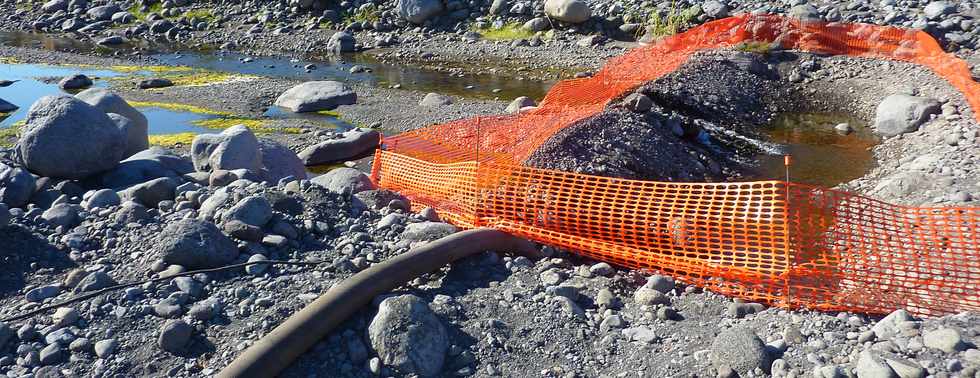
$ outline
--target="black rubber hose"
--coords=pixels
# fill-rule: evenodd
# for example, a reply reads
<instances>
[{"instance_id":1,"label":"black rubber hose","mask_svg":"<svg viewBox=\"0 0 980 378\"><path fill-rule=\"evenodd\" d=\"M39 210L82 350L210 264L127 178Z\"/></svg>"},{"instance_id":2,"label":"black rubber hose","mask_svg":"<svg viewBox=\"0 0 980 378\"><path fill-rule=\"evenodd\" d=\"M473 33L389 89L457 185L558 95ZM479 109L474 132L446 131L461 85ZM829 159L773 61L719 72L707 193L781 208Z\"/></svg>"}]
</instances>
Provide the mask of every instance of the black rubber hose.
<instances>
[{"instance_id":1,"label":"black rubber hose","mask_svg":"<svg viewBox=\"0 0 980 378\"><path fill-rule=\"evenodd\" d=\"M430 272L457 260L484 251L503 251L533 254L537 252L531 242L494 229L475 229L457 233L429 243L366 269L335 286L281 324L242 353L216 376L220 378L243 377L268 377L277 375L297 358L361 308L369 303L377 296L391 291L426 273Z\"/></svg>"}]
</instances>

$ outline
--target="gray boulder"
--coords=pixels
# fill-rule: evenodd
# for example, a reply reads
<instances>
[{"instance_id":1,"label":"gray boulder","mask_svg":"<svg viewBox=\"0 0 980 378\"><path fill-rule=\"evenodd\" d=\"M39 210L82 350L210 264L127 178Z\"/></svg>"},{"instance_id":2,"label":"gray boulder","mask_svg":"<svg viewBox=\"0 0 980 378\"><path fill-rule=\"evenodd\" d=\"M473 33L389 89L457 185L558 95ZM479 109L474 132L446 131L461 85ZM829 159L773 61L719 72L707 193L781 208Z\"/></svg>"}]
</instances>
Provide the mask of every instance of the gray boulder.
<instances>
[{"instance_id":1,"label":"gray boulder","mask_svg":"<svg viewBox=\"0 0 980 378\"><path fill-rule=\"evenodd\" d=\"M35 102L28 112L17 148L27 169L42 176L69 179L83 179L116 167L122 158L126 148L126 137L107 114L82 101L70 96L45 96Z\"/></svg>"},{"instance_id":2,"label":"gray boulder","mask_svg":"<svg viewBox=\"0 0 980 378\"><path fill-rule=\"evenodd\" d=\"M528 21L523 24L523 28L532 32L536 32L549 30L551 27L551 22L548 18L544 17L537 17Z\"/></svg>"},{"instance_id":3,"label":"gray boulder","mask_svg":"<svg viewBox=\"0 0 980 378\"><path fill-rule=\"evenodd\" d=\"M560 21L575 24L585 22L592 16L592 10L586 2L581 0L546 0L544 6L544 11L547 16Z\"/></svg>"},{"instance_id":4,"label":"gray boulder","mask_svg":"<svg viewBox=\"0 0 980 378\"><path fill-rule=\"evenodd\" d=\"M719 1L715 0L710 0L703 3L701 7L705 15L711 18L723 18L729 16L729 9L727 5Z\"/></svg>"},{"instance_id":5,"label":"gray boulder","mask_svg":"<svg viewBox=\"0 0 980 378\"><path fill-rule=\"evenodd\" d=\"M109 208L114 206L118 206L121 202L121 198L114 190L108 189L102 189L95 192L82 202L82 207L88 210L96 208Z\"/></svg>"},{"instance_id":6,"label":"gray boulder","mask_svg":"<svg viewBox=\"0 0 980 378\"><path fill-rule=\"evenodd\" d=\"M93 81L84 74L73 74L63 78L59 82L59 87L64 90L72 90L85 88L89 87L93 85Z\"/></svg>"},{"instance_id":7,"label":"gray boulder","mask_svg":"<svg viewBox=\"0 0 980 378\"><path fill-rule=\"evenodd\" d=\"M164 177L176 177L194 172L193 163L161 147L155 146L139 152L125 159L115 168L103 174L100 178L102 186L120 190L154 179Z\"/></svg>"},{"instance_id":8,"label":"gray boulder","mask_svg":"<svg viewBox=\"0 0 980 378\"><path fill-rule=\"evenodd\" d=\"M41 217L51 224L56 225L63 226L67 228L73 227L81 221L77 212L73 205L62 203L53 206L42 213Z\"/></svg>"},{"instance_id":9,"label":"gray boulder","mask_svg":"<svg viewBox=\"0 0 980 378\"><path fill-rule=\"evenodd\" d=\"M396 7L399 16L405 20L415 24L422 24L431 18L436 16L443 12L444 8L443 4L441 0L398 0Z\"/></svg>"},{"instance_id":10,"label":"gray boulder","mask_svg":"<svg viewBox=\"0 0 980 378\"><path fill-rule=\"evenodd\" d=\"M449 342L447 331L438 317L422 299L413 295L402 295L385 299L380 303L377 315L372 320L368 328L368 337L372 347L384 365L394 369L401 375L410 375L414 374L425 377L436 376L442 371Z\"/></svg>"},{"instance_id":11,"label":"gray boulder","mask_svg":"<svg viewBox=\"0 0 980 378\"><path fill-rule=\"evenodd\" d=\"M751 372L757 368L767 372L771 369L772 358L768 354L764 343L751 329L737 326L721 332L712 343L710 350L710 358L714 366L721 375L725 372L735 372L741 377L749 377Z\"/></svg>"},{"instance_id":12,"label":"gray boulder","mask_svg":"<svg viewBox=\"0 0 980 378\"><path fill-rule=\"evenodd\" d=\"M153 33L162 34L167 32L174 27L174 24L168 20L164 19L159 19L150 23L149 30Z\"/></svg>"},{"instance_id":13,"label":"gray boulder","mask_svg":"<svg viewBox=\"0 0 980 378\"><path fill-rule=\"evenodd\" d=\"M354 52L356 41L353 35L341 31L335 33L328 39L327 46L328 50L337 53L341 53Z\"/></svg>"},{"instance_id":14,"label":"gray boulder","mask_svg":"<svg viewBox=\"0 0 980 378\"><path fill-rule=\"evenodd\" d=\"M99 39L96 43L103 46L114 46L119 45L125 42L125 40L122 36L115 35L109 36Z\"/></svg>"},{"instance_id":15,"label":"gray boulder","mask_svg":"<svg viewBox=\"0 0 980 378\"><path fill-rule=\"evenodd\" d=\"M792 7L787 11L787 15L805 22L818 22L822 20L819 11L813 6L809 4L803 4L801 5L797 5Z\"/></svg>"},{"instance_id":16,"label":"gray boulder","mask_svg":"<svg viewBox=\"0 0 980 378\"><path fill-rule=\"evenodd\" d=\"M76 293L86 292L98 290L118 284L106 273L101 271L97 271L89 274L80 280L73 290Z\"/></svg>"},{"instance_id":17,"label":"gray boulder","mask_svg":"<svg viewBox=\"0 0 980 378\"><path fill-rule=\"evenodd\" d=\"M169 320L161 327L158 342L159 347L165 351L176 354L184 351L193 333L193 327L182 320Z\"/></svg>"},{"instance_id":18,"label":"gray boulder","mask_svg":"<svg viewBox=\"0 0 980 378\"><path fill-rule=\"evenodd\" d=\"M336 108L341 105L352 105L356 103L357 95L350 87L343 83L334 81L312 81L297 85L289 89L280 95L275 102L275 105L285 108L297 113L306 112L314 112L324 110L331 110Z\"/></svg>"},{"instance_id":19,"label":"gray boulder","mask_svg":"<svg viewBox=\"0 0 980 378\"><path fill-rule=\"evenodd\" d=\"M121 97L103 88L90 88L75 95L75 97L93 106L106 113L114 113L123 116L131 121L130 125L124 130L127 142L126 152L124 153L124 157L128 157L140 151L146 150L149 146L148 137L148 122L146 117L139 111L135 108L131 106Z\"/></svg>"},{"instance_id":20,"label":"gray boulder","mask_svg":"<svg viewBox=\"0 0 980 378\"><path fill-rule=\"evenodd\" d=\"M10 113L15 111L20 108L19 107L2 99L0 99L0 113Z\"/></svg>"},{"instance_id":21,"label":"gray boulder","mask_svg":"<svg viewBox=\"0 0 980 378\"><path fill-rule=\"evenodd\" d=\"M301 179L306 177L306 170L303 161L291 150L287 147L277 142L267 139L259 138L259 149L261 154L263 167L262 174L265 180L271 183L275 183L284 178L292 176L297 179Z\"/></svg>"},{"instance_id":22,"label":"gray boulder","mask_svg":"<svg viewBox=\"0 0 980 378\"><path fill-rule=\"evenodd\" d=\"M516 98L507 106L505 110L507 113L514 114L519 113L523 109L529 107L533 107L537 105L534 100L529 97L525 96L521 96Z\"/></svg>"},{"instance_id":23,"label":"gray boulder","mask_svg":"<svg viewBox=\"0 0 980 378\"><path fill-rule=\"evenodd\" d=\"M120 8L114 4L98 6L89 9L86 13L88 16L90 18L97 21L106 21L111 20L114 14L120 11Z\"/></svg>"},{"instance_id":24,"label":"gray boulder","mask_svg":"<svg viewBox=\"0 0 980 378\"><path fill-rule=\"evenodd\" d=\"M271 204L266 198L259 196L251 196L241 200L224 214L223 219L227 221L234 220L256 227L262 227L266 225L272 217L273 213Z\"/></svg>"},{"instance_id":25,"label":"gray boulder","mask_svg":"<svg viewBox=\"0 0 980 378\"><path fill-rule=\"evenodd\" d=\"M181 183L178 179L169 177L162 177L143 183L132 186L118 193L120 198L123 202L130 201L138 203L151 208L156 208L160 202L175 199L175 189Z\"/></svg>"},{"instance_id":26,"label":"gray boulder","mask_svg":"<svg viewBox=\"0 0 980 378\"><path fill-rule=\"evenodd\" d=\"M369 190L374 189L374 185L368 176L353 168L338 168L311 179L312 183L316 184L336 193L342 193L346 191L355 194Z\"/></svg>"},{"instance_id":27,"label":"gray boulder","mask_svg":"<svg viewBox=\"0 0 980 378\"><path fill-rule=\"evenodd\" d=\"M46 2L42 5L42 10L46 13L55 13L55 12L67 10L68 6L68 0L51 0Z\"/></svg>"},{"instance_id":28,"label":"gray boulder","mask_svg":"<svg viewBox=\"0 0 980 378\"><path fill-rule=\"evenodd\" d=\"M940 20L942 16L958 12L955 4L948 1L932 1L923 8L923 12L926 17L930 20Z\"/></svg>"},{"instance_id":29,"label":"gray boulder","mask_svg":"<svg viewBox=\"0 0 980 378\"><path fill-rule=\"evenodd\" d=\"M318 165L349 160L362 156L376 149L380 143L381 138L381 134L375 130L367 129L356 129L343 133L339 139L333 139L321 142L306 148L298 154L303 164L309 166Z\"/></svg>"},{"instance_id":30,"label":"gray boulder","mask_svg":"<svg viewBox=\"0 0 980 378\"><path fill-rule=\"evenodd\" d=\"M151 78L142 80L138 84L137 82L137 87L141 89L148 89L163 88L170 87L174 85L172 81L168 79L162 78Z\"/></svg>"},{"instance_id":31,"label":"gray boulder","mask_svg":"<svg viewBox=\"0 0 980 378\"><path fill-rule=\"evenodd\" d=\"M229 264L237 258L239 253L236 243L220 232L214 224L196 219L182 219L168 225L158 236L153 246L153 250L168 264L184 266L189 269L196 269L213 268Z\"/></svg>"},{"instance_id":32,"label":"gray boulder","mask_svg":"<svg viewBox=\"0 0 980 378\"><path fill-rule=\"evenodd\" d=\"M929 348L940 350L946 353L954 353L966 349L966 345L963 341L962 335L956 329L950 328L942 328L940 329L926 332L923 336L923 345Z\"/></svg>"},{"instance_id":33,"label":"gray boulder","mask_svg":"<svg viewBox=\"0 0 980 378\"><path fill-rule=\"evenodd\" d=\"M197 171L204 172L216 170L227 170L246 169L256 173L262 170L262 158L258 140L254 134L245 125L236 125L225 130L218 134L200 134L192 141L191 154L194 166Z\"/></svg>"},{"instance_id":34,"label":"gray boulder","mask_svg":"<svg viewBox=\"0 0 980 378\"><path fill-rule=\"evenodd\" d=\"M33 195L35 190L36 181L33 175L23 169L9 166L0 161L0 201L10 207L17 208L22 207L27 204Z\"/></svg>"},{"instance_id":35,"label":"gray boulder","mask_svg":"<svg viewBox=\"0 0 980 378\"><path fill-rule=\"evenodd\" d=\"M133 136L130 134L136 134L136 139L138 142L140 132L138 127L133 121L126 117L115 113L107 113L109 117L120 131L122 132L126 139L127 143L123 158L130 156L148 147L148 142L144 145L136 145L131 148L128 143L128 140Z\"/></svg>"},{"instance_id":36,"label":"gray boulder","mask_svg":"<svg viewBox=\"0 0 980 378\"><path fill-rule=\"evenodd\" d=\"M429 93L420 101L419 105L425 107L435 107L448 105L453 104L453 100L451 96L444 95L437 93Z\"/></svg>"},{"instance_id":37,"label":"gray boulder","mask_svg":"<svg viewBox=\"0 0 980 378\"><path fill-rule=\"evenodd\" d=\"M136 17L129 12L125 11L121 11L116 13L112 15L111 21L117 24L127 24L136 21Z\"/></svg>"},{"instance_id":38,"label":"gray boulder","mask_svg":"<svg viewBox=\"0 0 980 378\"><path fill-rule=\"evenodd\" d=\"M430 241L442 238L457 232L459 230L454 226L446 223L438 222L419 222L408 224L400 236L403 241L413 242Z\"/></svg>"},{"instance_id":39,"label":"gray boulder","mask_svg":"<svg viewBox=\"0 0 980 378\"><path fill-rule=\"evenodd\" d=\"M888 137L915 131L933 115L941 112L940 102L932 99L918 97L902 94L897 94L886 97L876 108L875 130L878 134Z\"/></svg>"}]
</instances>

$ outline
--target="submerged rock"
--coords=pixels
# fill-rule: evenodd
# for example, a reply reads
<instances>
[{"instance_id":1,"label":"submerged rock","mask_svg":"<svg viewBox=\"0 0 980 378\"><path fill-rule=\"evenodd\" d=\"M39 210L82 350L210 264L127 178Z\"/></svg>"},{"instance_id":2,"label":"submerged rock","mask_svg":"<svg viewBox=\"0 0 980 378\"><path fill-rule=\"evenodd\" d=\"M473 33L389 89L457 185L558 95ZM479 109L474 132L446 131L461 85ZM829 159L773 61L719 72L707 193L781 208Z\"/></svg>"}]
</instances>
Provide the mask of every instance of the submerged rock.
<instances>
[{"instance_id":1,"label":"submerged rock","mask_svg":"<svg viewBox=\"0 0 980 378\"><path fill-rule=\"evenodd\" d=\"M312 81L297 85L289 89L279 96L274 104L298 113L305 112L313 112L325 110L331 110L341 105L351 105L356 103L357 96L355 92L346 84L334 81Z\"/></svg>"},{"instance_id":2,"label":"submerged rock","mask_svg":"<svg viewBox=\"0 0 980 378\"><path fill-rule=\"evenodd\" d=\"M125 135L104 112L74 97L64 95L43 97L33 104L27 115L18 148L27 169L42 176L69 179L83 179L111 169L118 165L125 152L126 146Z\"/></svg>"},{"instance_id":3,"label":"submerged rock","mask_svg":"<svg viewBox=\"0 0 980 378\"><path fill-rule=\"evenodd\" d=\"M61 89L68 90L80 89L89 87L93 84L92 80L85 75L81 74L76 74L64 77L59 83L59 86Z\"/></svg>"},{"instance_id":4,"label":"submerged rock","mask_svg":"<svg viewBox=\"0 0 980 378\"><path fill-rule=\"evenodd\" d=\"M0 113L10 113L15 111L20 108L19 107L2 99L0 99Z\"/></svg>"}]
</instances>

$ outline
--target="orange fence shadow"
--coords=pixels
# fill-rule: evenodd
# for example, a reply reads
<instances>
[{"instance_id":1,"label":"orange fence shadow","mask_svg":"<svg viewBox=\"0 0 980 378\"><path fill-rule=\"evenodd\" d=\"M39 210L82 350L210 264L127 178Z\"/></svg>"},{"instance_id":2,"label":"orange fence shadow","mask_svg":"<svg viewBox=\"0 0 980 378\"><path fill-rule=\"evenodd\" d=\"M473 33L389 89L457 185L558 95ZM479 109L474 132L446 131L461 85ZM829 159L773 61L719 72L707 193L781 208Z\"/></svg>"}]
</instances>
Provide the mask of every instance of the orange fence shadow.
<instances>
[{"instance_id":1,"label":"orange fence shadow","mask_svg":"<svg viewBox=\"0 0 980 378\"><path fill-rule=\"evenodd\" d=\"M779 43L783 48L912 62L928 67L963 93L973 109L980 109L980 85L973 81L966 63L943 52L937 43L924 32L861 24L805 23L785 17L744 15L711 22L616 58L591 78L563 81L554 87L536 110L516 115L473 118L436 125L385 139L385 149L376 155L372 176L381 187L400 191L419 205L435 206L447 220L463 227L492 227L620 266L668 272L683 281L726 294L783 307L882 313L903 307L919 315L935 316L980 308L980 208L936 208L893 205L841 191L777 181L734 183L677 183L628 180L525 167L522 162L559 130L602 111L610 102L645 83L672 72L698 50L729 46L748 41Z\"/></svg>"}]
</instances>

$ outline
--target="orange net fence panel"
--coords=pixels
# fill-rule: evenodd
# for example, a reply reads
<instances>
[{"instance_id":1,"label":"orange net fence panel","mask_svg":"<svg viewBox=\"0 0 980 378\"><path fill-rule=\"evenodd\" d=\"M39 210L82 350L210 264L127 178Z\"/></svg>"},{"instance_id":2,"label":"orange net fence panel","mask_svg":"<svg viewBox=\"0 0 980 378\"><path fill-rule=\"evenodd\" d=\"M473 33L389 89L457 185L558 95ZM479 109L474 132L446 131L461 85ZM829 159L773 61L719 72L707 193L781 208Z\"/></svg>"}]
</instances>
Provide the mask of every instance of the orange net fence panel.
<instances>
[{"instance_id":1,"label":"orange net fence panel","mask_svg":"<svg viewBox=\"0 0 980 378\"><path fill-rule=\"evenodd\" d=\"M522 162L558 131L602 111L609 103L641 85L673 72L698 50L731 46L747 41L774 43L790 49L912 62L926 66L962 92L973 109L980 109L980 85L973 81L966 63L943 52L939 45L924 32L861 24L805 23L785 17L744 15L711 22L615 58L591 78L564 81L554 86L537 109L516 115L480 117L436 125L388 138L375 159L373 178L382 187L399 191L419 205L433 206L449 221L463 227L492 227L620 266L668 272L683 281L726 294L783 307L882 313L902 307L921 315L938 315L980 309L980 208L936 208L893 205L841 191L777 181L733 183L681 183L629 180L526 167Z\"/></svg>"}]
</instances>

